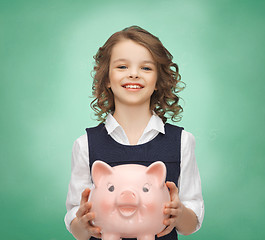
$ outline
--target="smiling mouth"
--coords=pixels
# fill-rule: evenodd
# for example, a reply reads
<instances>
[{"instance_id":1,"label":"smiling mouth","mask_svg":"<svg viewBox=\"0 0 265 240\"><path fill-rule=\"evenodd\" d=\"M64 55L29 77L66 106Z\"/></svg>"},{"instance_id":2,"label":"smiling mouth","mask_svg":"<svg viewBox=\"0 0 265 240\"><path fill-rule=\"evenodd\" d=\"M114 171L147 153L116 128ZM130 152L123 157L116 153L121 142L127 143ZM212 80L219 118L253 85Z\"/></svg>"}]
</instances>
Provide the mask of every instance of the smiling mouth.
<instances>
[{"instance_id":1,"label":"smiling mouth","mask_svg":"<svg viewBox=\"0 0 265 240\"><path fill-rule=\"evenodd\" d=\"M144 87L142 85L138 84L126 84L121 86L124 88L129 89L141 89Z\"/></svg>"},{"instance_id":2,"label":"smiling mouth","mask_svg":"<svg viewBox=\"0 0 265 240\"><path fill-rule=\"evenodd\" d=\"M118 208L120 213L121 213L121 215L125 217L129 217L131 216L136 212L137 208L133 206L123 206Z\"/></svg>"}]
</instances>

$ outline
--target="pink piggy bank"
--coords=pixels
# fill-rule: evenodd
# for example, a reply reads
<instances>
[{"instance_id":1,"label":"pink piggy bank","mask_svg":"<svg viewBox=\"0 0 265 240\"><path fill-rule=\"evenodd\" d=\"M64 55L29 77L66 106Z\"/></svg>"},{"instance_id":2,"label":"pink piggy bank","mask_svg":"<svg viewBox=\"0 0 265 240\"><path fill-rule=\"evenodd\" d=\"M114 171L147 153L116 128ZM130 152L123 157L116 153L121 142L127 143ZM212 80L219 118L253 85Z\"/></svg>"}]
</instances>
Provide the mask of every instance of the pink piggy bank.
<instances>
[{"instance_id":1,"label":"pink piggy bank","mask_svg":"<svg viewBox=\"0 0 265 240\"><path fill-rule=\"evenodd\" d=\"M91 192L90 199L92 203L92 211L95 212L95 218L93 224L100 227L103 240L120 240L120 238L134 238L148 240L154 240L156 235L164 229L163 221L166 215L163 212L165 203L170 202L170 197L169 192L165 184L166 170L164 163L159 161L155 162L148 167L136 164L128 164L112 167L101 161L95 161L92 167L92 177L95 187Z\"/></svg>"}]
</instances>

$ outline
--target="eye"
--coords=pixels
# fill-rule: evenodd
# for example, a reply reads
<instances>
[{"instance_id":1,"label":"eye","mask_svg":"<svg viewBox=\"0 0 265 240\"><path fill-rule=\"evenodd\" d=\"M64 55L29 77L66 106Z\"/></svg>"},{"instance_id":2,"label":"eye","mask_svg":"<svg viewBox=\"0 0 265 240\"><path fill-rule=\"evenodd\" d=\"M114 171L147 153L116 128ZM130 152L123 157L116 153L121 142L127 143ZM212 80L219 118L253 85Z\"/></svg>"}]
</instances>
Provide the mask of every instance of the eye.
<instances>
[{"instance_id":1,"label":"eye","mask_svg":"<svg viewBox=\"0 0 265 240\"><path fill-rule=\"evenodd\" d=\"M152 69L148 67L143 67L142 69L146 71L151 71Z\"/></svg>"},{"instance_id":2,"label":"eye","mask_svg":"<svg viewBox=\"0 0 265 240\"><path fill-rule=\"evenodd\" d=\"M108 190L111 192L113 192L115 188L114 189L114 185L110 184L108 184Z\"/></svg>"},{"instance_id":3,"label":"eye","mask_svg":"<svg viewBox=\"0 0 265 240\"><path fill-rule=\"evenodd\" d=\"M142 187L143 192L149 192L150 188L150 186L147 182L143 187L143 189Z\"/></svg>"},{"instance_id":4,"label":"eye","mask_svg":"<svg viewBox=\"0 0 265 240\"><path fill-rule=\"evenodd\" d=\"M122 66L118 66L117 68L121 69L125 69L128 68L124 65L120 65Z\"/></svg>"}]
</instances>

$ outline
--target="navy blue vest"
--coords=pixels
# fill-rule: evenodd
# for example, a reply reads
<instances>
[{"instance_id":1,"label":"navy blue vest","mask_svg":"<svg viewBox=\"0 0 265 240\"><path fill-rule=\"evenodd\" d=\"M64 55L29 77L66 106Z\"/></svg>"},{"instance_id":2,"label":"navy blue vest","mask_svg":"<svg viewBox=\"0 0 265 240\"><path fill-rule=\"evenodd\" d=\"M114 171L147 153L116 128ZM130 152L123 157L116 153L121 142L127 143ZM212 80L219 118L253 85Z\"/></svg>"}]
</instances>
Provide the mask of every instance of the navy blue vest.
<instances>
[{"instance_id":1,"label":"navy blue vest","mask_svg":"<svg viewBox=\"0 0 265 240\"><path fill-rule=\"evenodd\" d=\"M100 160L105 162L112 166L123 164L139 164L147 166L156 161L161 161L165 163L167 171L166 181L173 181L178 187L178 180L180 173L180 163L181 141L181 133L183 128L166 123L165 126L165 134L160 133L152 140L146 143L138 145L124 145L117 142L108 134L104 124L102 123L95 127L85 129L87 132L89 152L90 169L95 160ZM167 235L159 238L159 240L174 240L178 239L176 232L173 228L173 231ZM91 240L96 240L92 236Z\"/></svg>"}]
</instances>

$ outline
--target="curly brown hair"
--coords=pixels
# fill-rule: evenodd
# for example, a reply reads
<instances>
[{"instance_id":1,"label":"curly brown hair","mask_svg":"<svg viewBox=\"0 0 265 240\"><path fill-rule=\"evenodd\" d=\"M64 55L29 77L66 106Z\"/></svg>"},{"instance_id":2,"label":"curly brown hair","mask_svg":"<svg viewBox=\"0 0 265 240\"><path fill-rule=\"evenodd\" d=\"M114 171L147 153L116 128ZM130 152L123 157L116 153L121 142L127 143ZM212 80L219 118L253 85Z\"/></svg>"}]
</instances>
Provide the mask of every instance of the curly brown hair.
<instances>
[{"instance_id":1,"label":"curly brown hair","mask_svg":"<svg viewBox=\"0 0 265 240\"><path fill-rule=\"evenodd\" d=\"M184 89L185 85L181 80L181 76L179 73L179 68L177 64L171 61L173 58L169 51L166 49L158 38L147 31L138 26L131 26L113 34L99 50L94 57L95 61L94 72L94 79L92 88L95 99L90 104L91 108L96 112L95 114L100 122L104 122L108 113L114 112L115 108L113 91L106 85L109 81L109 65L113 46L122 40L127 39L132 40L148 49L152 55L157 64L157 72L158 74L156 86L157 90L152 94L150 102L150 110L153 110L163 121L165 123L169 117L174 122L180 121L182 116L180 114L184 110L179 104L179 98L178 93ZM166 114L170 115L167 118Z\"/></svg>"}]
</instances>

